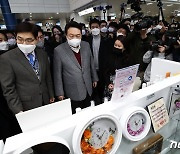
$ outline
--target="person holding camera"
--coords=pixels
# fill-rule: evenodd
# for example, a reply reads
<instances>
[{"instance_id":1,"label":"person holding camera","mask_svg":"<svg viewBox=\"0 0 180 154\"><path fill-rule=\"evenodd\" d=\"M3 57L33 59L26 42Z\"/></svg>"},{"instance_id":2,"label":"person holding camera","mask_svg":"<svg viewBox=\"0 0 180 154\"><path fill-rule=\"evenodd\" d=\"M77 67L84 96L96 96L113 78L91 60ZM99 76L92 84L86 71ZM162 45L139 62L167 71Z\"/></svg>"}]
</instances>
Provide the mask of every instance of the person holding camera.
<instances>
[{"instance_id":1,"label":"person holding camera","mask_svg":"<svg viewBox=\"0 0 180 154\"><path fill-rule=\"evenodd\" d=\"M153 42L151 41L155 40L154 36L147 34L147 32L148 28L153 24L148 19L144 19L138 23L135 24L135 28L133 32L130 33L127 37L127 43L130 45L127 47L127 51L129 54L129 59L130 65L140 64L138 74L138 78L139 76L142 80L143 78L144 72L147 66L144 62L143 64L143 55L149 50L150 42Z\"/></svg>"},{"instance_id":2,"label":"person holding camera","mask_svg":"<svg viewBox=\"0 0 180 154\"><path fill-rule=\"evenodd\" d=\"M144 55L143 58L143 62L148 64L148 65L145 71L144 76L144 82L148 82L150 81L151 69L151 62L152 58L158 58L170 60L173 60L172 49L172 47L167 45L168 43L164 41L165 35L163 35L162 40L157 40L159 41L152 42L151 46L151 50L147 51Z\"/></svg>"}]
</instances>

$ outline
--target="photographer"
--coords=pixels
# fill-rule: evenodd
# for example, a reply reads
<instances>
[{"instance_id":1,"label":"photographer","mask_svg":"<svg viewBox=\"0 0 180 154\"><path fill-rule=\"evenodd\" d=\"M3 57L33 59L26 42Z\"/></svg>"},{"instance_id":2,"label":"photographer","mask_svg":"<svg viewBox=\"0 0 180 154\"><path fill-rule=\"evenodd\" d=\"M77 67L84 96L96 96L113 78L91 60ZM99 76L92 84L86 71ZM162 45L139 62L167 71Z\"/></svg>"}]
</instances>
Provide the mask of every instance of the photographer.
<instances>
[{"instance_id":1,"label":"photographer","mask_svg":"<svg viewBox=\"0 0 180 154\"><path fill-rule=\"evenodd\" d=\"M180 62L180 29L175 29L177 30L172 30L168 31L167 36L167 38L172 45L173 51L172 50L173 56L173 60L177 62Z\"/></svg>"},{"instance_id":2,"label":"photographer","mask_svg":"<svg viewBox=\"0 0 180 154\"><path fill-rule=\"evenodd\" d=\"M127 49L128 53L129 51L130 65L140 64L138 75L142 80L143 76L145 70L147 66L144 62L143 64L143 56L145 53L145 52L149 50L150 42L151 42L156 39L151 35L147 34L147 29L152 25L149 19L143 19L143 20L136 24L135 26L135 30L127 36L127 41L129 45Z\"/></svg>"},{"instance_id":3,"label":"photographer","mask_svg":"<svg viewBox=\"0 0 180 154\"><path fill-rule=\"evenodd\" d=\"M157 40L159 41L152 42L151 47L151 49L145 53L143 57L143 61L144 63L148 63L148 65L145 71L144 76L144 82L148 82L150 81L151 69L151 59L154 58L158 58L170 60L173 60L173 56L172 53L173 49L172 45L170 45L166 38L166 35L163 35L162 40Z\"/></svg>"}]
</instances>

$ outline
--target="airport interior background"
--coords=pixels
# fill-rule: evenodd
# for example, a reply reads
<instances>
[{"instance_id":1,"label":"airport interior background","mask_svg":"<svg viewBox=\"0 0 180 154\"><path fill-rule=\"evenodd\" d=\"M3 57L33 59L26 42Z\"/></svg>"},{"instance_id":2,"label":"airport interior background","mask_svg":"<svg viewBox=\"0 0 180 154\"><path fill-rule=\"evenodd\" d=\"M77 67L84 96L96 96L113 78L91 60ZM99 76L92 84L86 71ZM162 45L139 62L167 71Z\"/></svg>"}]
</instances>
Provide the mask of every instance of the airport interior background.
<instances>
[{"instance_id":1,"label":"airport interior background","mask_svg":"<svg viewBox=\"0 0 180 154\"><path fill-rule=\"evenodd\" d=\"M123 19L135 17L133 18L135 19L140 16L156 16L160 21L163 17L167 22L172 23L180 22L180 0L0 0L1 9L0 10L0 30L9 29L14 29L16 24L21 22L26 21L33 23L41 27L44 32L49 32L55 24L61 27L64 31L65 26L69 21L73 20L86 25L86 28L89 28L89 21L94 18L96 18L99 20L105 20L109 23L113 21L117 22L117 23ZM171 123L175 126L177 125L178 135L175 131L173 138L179 138L180 128L179 118L178 120L171 121L163 131L166 136L166 129L169 133L169 126L172 126ZM169 88L171 84L153 93L157 93L153 99L157 98L161 96L158 92L162 89L165 99L169 95L165 88ZM51 152L42 154L56 154L58 150L57 149L63 150L67 150L60 146L56 145L57 147L53 148ZM132 150L130 146L129 141L125 140L121 146L123 146L128 150ZM175 152L179 153L180 150L175 149L167 154L175 154ZM169 138L167 145L163 144L164 148L169 146ZM66 138L69 134L64 134L61 132ZM174 81L170 81L174 84L177 83ZM49 144L50 148L54 145ZM69 154L69 150L68 152L62 154ZM146 98L151 97L153 95L150 95ZM159 88L157 84L156 88ZM178 147L180 147L180 141ZM179 80L178 83L178 88L179 86ZM146 97L144 95L144 100ZM152 89L149 90L153 91ZM175 128L172 129L175 130Z\"/></svg>"},{"instance_id":2,"label":"airport interior background","mask_svg":"<svg viewBox=\"0 0 180 154\"><path fill-rule=\"evenodd\" d=\"M42 27L43 30L46 31L54 25L60 25L63 30L65 26L70 19L74 18L75 21L84 23L88 26L89 20L95 17L101 20L104 19L108 21L117 21L122 18L128 18L137 13L138 8L130 9L134 6L131 5L138 0L79 0L9 0L10 10L11 8L11 13L15 15L17 22L21 22L23 20L28 19L32 22ZM166 20L170 22L173 21L180 21L180 0L140 0L140 7L141 11L138 12L143 12L147 16L158 16L160 7L158 7L162 5L163 14ZM2 11L0 14L0 26L2 30L6 28Z\"/></svg>"}]
</instances>

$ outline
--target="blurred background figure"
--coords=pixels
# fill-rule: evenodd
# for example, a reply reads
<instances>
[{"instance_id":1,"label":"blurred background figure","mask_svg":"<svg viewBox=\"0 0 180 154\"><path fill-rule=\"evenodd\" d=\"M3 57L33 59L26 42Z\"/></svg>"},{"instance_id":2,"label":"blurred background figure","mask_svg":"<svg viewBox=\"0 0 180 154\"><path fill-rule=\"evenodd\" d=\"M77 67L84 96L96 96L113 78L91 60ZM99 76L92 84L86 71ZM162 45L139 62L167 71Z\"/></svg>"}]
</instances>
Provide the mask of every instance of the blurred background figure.
<instances>
[{"instance_id":1,"label":"blurred background figure","mask_svg":"<svg viewBox=\"0 0 180 154\"><path fill-rule=\"evenodd\" d=\"M108 33L107 22L105 20L101 20L100 23L100 29L101 37L105 39L107 39L107 31Z\"/></svg>"},{"instance_id":2,"label":"blurred background figure","mask_svg":"<svg viewBox=\"0 0 180 154\"><path fill-rule=\"evenodd\" d=\"M1 32L0 30L0 53L2 54L8 51L9 49L8 39L6 34L4 33L6 32Z\"/></svg>"},{"instance_id":3,"label":"blurred background figure","mask_svg":"<svg viewBox=\"0 0 180 154\"><path fill-rule=\"evenodd\" d=\"M16 48L17 46L15 33L12 31L6 31L6 33L8 40L9 50Z\"/></svg>"}]
</instances>

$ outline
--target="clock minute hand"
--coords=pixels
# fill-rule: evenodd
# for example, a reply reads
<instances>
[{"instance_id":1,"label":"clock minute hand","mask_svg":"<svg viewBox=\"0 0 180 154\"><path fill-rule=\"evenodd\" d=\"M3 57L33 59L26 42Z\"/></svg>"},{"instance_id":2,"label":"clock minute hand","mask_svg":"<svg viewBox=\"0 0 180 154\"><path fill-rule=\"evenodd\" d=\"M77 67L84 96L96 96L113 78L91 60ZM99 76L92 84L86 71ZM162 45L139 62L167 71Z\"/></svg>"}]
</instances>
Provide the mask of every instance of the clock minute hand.
<instances>
[{"instance_id":1,"label":"clock minute hand","mask_svg":"<svg viewBox=\"0 0 180 154\"><path fill-rule=\"evenodd\" d=\"M105 132L105 129L103 133L99 138L101 140Z\"/></svg>"}]
</instances>

